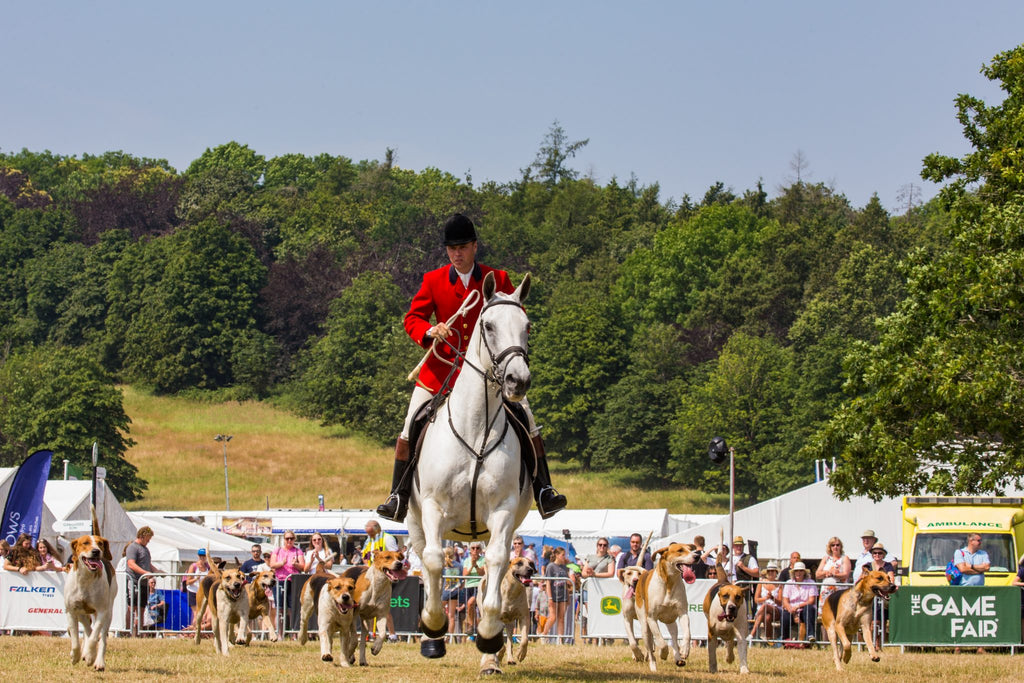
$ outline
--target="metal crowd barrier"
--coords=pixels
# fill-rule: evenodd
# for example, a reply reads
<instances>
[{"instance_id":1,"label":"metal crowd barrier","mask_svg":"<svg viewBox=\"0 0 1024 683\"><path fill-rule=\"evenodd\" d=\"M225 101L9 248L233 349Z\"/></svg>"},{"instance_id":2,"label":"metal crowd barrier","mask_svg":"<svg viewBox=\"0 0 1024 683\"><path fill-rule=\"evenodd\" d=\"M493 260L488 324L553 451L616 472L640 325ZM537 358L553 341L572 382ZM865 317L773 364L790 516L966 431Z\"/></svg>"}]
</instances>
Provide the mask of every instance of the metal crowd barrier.
<instances>
[{"instance_id":1,"label":"metal crowd barrier","mask_svg":"<svg viewBox=\"0 0 1024 683\"><path fill-rule=\"evenodd\" d=\"M473 581L475 577L449 576L444 578L442 588L451 599L442 602L449 621L449 636L461 639L475 638L475 625L479 620L479 585L472 595L465 584L467 580ZM423 602L422 576L411 576L397 584L393 590L391 612L394 631L387 630L398 638L408 640L422 635L418 625ZM560 633L552 633L547 625L548 614L538 615L533 611L534 601L531 594L531 620L528 638L557 643L572 643L578 634L578 593L570 578L534 576L534 582L542 591L545 582L568 584L566 589L567 605ZM301 626L300 591L309 574L295 574L278 583L274 598L277 608L278 632L287 637L297 634ZM311 638L317 637L316 610L314 609L308 625L308 632ZM285 609L280 608L288 599L289 594L291 602ZM540 623L545 623L545 632L539 632ZM449 612L453 608L456 612L453 619ZM547 611L553 617L552 604Z\"/></svg>"},{"instance_id":2,"label":"metal crowd barrier","mask_svg":"<svg viewBox=\"0 0 1024 683\"><path fill-rule=\"evenodd\" d=\"M123 627L111 629L120 634L142 637L194 637L194 627L200 627L204 636L213 636L209 628L202 629L202 619L194 620L193 609L184 580L192 575L185 573L153 573L137 581L129 572L117 572L119 592L124 598L115 602L115 610L119 603L124 613ZM157 599L152 607L148 604L149 588L139 591L139 582L154 579ZM270 634L259 621L251 620L249 626L254 638L261 639L268 638Z\"/></svg>"},{"instance_id":3,"label":"metal crowd barrier","mask_svg":"<svg viewBox=\"0 0 1024 683\"><path fill-rule=\"evenodd\" d=\"M851 587L854 583L838 583L826 585L822 582L810 582L817 589L817 598L813 606L800 610L800 617L791 616L783 610L782 595L786 582L753 581L738 581L737 585L748 587L749 602L748 609L748 623L750 627L750 641L765 647L809 647L820 642L828 643L827 636L821 626L821 615L824 602L829 594ZM779 601L775 605L777 612L769 622L767 609L762 619L757 619L757 614L763 608L754 601L757 590L760 584L780 585ZM888 615L882 601L876 597L873 604L872 636L880 646L886 645ZM858 647L864 646L859 632L851 642ZM756 631L754 627L755 620L758 624Z\"/></svg>"}]
</instances>

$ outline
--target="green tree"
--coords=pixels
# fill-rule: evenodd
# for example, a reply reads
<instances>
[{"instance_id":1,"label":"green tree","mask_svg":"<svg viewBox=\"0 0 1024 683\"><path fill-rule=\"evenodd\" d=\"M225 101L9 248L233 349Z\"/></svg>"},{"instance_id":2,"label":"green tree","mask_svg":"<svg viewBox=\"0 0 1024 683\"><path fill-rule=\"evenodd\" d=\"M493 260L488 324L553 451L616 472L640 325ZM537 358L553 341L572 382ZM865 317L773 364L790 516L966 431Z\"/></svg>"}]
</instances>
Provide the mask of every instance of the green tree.
<instances>
[{"instance_id":1,"label":"green tree","mask_svg":"<svg viewBox=\"0 0 1024 683\"><path fill-rule=\"evenodd\" d=\"M529 397L538 422L546 427L545 436L549 448L565 457L577 460L584 469L589 469L593 452L588 433L593 418L602 405L624 366L626 348L615 308L604 295L594 292L588 299L561 306L537 325L536 341L531 352L531 370L534 381Z\"/></svg>"},{"instance_id":2,"label":"green tree","mask_svg":"<svg viewBox=\"0 0 1024 683\"><path fill-rule=\"evenodd\" d=\"M684 323L705 292L723 277L721 271L730 255L744 252L752 247L762 223L753 213L744 207L732 205L713 205L702 209L690 219L670 223L667 228L657 233L649 246L640 246L626 258L614 291L627 319L634 324L660 322Z\"/></svg>"},{"instance_id":3,"label":"green tree","mask_svg":"<svg viewBox=\"0 0 1024 683\"><path fill-rule=\"evenodd\" d=\"M816 430L838 407L843 397L843 360L857 342L874 343L878 338L876 321L892 313L905 295L902 272L896 256L867 245L860 245L840 267L836 274L834 285L816 296L803 308L788 333L798 374L801 378L793 411L793 426L805 436L809 431Z\"/></svg>"},{"instance_id":4,"label":"green tree","mask_svg":"<svg viewBox=\"0 0 1024 683\"><path fill-rule=\"evenodd\" d=\"M230 385L234 380L231 363L232 354L239 339L250 337L256 325L255 302L265 279L265 270L246 241L215 221L205 221L157 241L164 242L157 251L163 258L163 266L157 279L141 284L140 306L135 307L124 330L124 368L128 377L152 385L158 392L174 392L191 387L207 389Z\"/></svg>"},{"instance_id":5,"label":"green tree","mask_svg":"<svg viewBox=\"0 0 1024 683\"><path fill-rule=\"evenodd\" d=\"M91 470L91 449L93 442L98 443L102 466L107 469L107 484L121 501L138 500L148 484L138 476L136 467L124 459L125 452L135 443L128 437L130 421L123 409L121 393L100 366L82 351L52 346L44 346L13 353L0 364L0 465L15 466L29 453L42 448L53 450L57 458L65 458L87 470Z\"/></svg>"},{"instance_id":6,"label":"green tree","mask_svg":"<svg viewBox=\"0 0 1024 683\"><path fill-rule=\"evenodd\" d=\"M737 332L731 337L718 358L707 365L705 380L695 380L683 396L678 414L673 426L672 447L672 471L677 482L685 486L721 491L728 490L728 472L711 464L707 458L707 445L714 436L722 436L742 456L737 459L736 490L752 502L786 491L810 477L810 461L794 458L795 448L782 441L795 381L791 353L769 337L760 338Z\"/></svg>"},{"instance_id":7,"label":"green tree","mask_svg":"<svg viewBox=\"0 0 1024 683\"><path fill-rule=\"evenodd\" d=\"M983 67L981 73L997 84L1008 95L999 105L988 106L979 98L961 93L956 99L957 118L973 151L958 159L935 153L925 157L921 178L935 182L950 181L941 192L950 204L966 202L972 206L975 218L983 203L1002 205L1024 190L1024 44L996 55L990 64ZM979 185L976 195L969 194L969 189Z\"/></svg>"},{"instance_id":8,"label":"green tree","mask_svg":"<svg viewBox=\"0 0 1024 683\"><path fill-rule=\"evenodd\" d=\"M954 207L945 250L933 254L921 248L908 259L908 295L894 314L885 319L876 345L860 344L846 360L848 399L829 423L817 433L804 452L813 457L836 457L841 461L831 480L838 495L864 494L874 498L926 491L942 494L988 492L1019 483L1024 475L1024 422L1022 369L1024 318L1024 178L1021 152L1024 115L1024 46L997 55L983 72L1008 94L1002 104L992 107L964 94L957 99L958 117L974 150L959 160L934 154L925 159L923 176L937 181L954 179L942 192L947 203Z\"/></svg>"},{"instance_id":9,"label":"green tree","mask_svg":"<svg viewBox=\"0 0 1024 683\"><path fill-rule=\"evenodd\" d=\"M374 394L375 389L391 382L376 379L384 367L394 371L390 361L395 354L402 355L397 346L399 337L404 337L409 346L416 347L404 334L402 319L407 303L406 299L387 276L377 273L366 273L356 278L332 305L325 326L325 335L315 342L301 360L302 374L299 380L299 391L308 412L328 424L346 424L369 433L383 442L394 438L401 427L402 419L394 413L395 389L391 386L384 395ZM405 382L406 406L411 386Z\"/></svg>"},{"instance_id":10,"label":"green tree","mask_svg":"<svg viewBox=\"0 0 1024 683\"><path fill-rule=\"evenodd\" d=\"M588 432L593 451L592 464L594 468L625 467L650 481L665 483L669 478L671 422L678 408L685 385L685 374L689 369L684 361L682 349L685 345L674 326L656 323L634 334L629 367L624 375L607 394L608 399Z\"/></svg>"},{"instance_id":11,"label":"green tree","mask_svg":"<svg viewBox=\"0 0 1024 683\"><path fill-rule=\"evenodd\" d=\"M836 457L840 464L830 480L839 495L894 496L928 491L939 494L989 492L1019 482L1024 474L1024 401L1024 343L1024 201L987 209L981 220L964 226L951 249L935 258L913 258L907 298L883 323L881 337L875 346L861 345L846 359L847 389L851 397L805 449L808 457Z\"/></svg>"},{"instance_id":12,"label":"green tree","mask_svg":"<svg viewBox=\"0 0 1024 683\"><path fill-rule=\"evenodd\" d=\"M569 142L565 131L556 119L551 126L543 141L534 161L530 168L536 171L541 181L548 185L553 186L564 180L575 180L578 176L578 172L568 167L567 162L575 156L577 152L589 143L590 138Z\"/></svg>"}]
</instances>

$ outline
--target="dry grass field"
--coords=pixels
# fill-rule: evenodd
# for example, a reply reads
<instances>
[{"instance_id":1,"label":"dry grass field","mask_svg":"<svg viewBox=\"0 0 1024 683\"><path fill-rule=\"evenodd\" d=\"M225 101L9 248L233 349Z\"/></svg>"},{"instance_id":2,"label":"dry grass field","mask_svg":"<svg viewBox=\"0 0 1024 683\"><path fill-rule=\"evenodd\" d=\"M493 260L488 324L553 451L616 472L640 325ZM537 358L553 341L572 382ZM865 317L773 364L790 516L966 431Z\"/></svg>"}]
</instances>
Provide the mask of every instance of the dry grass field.
<instances>
[{"instance_id":1,"label":"dry grass field","mask_svg":"<svg viewBox=\"0 0 1024 683\"><path fill-rule=\"evenodd\" d=\"M210 403L174 397L155 397L132 387L123 387L125 410L132 420L130 435L137 443L126 455L150 486L144 498L124 505L131 510L224 509L224 473L222 444L213 440L216 434L231 434L233 438L227 445L230 503L233 510L256 510L268 508L316 508L319 494L324 494L327 508L372 508L386 497L392 474L392 452L338 427L325 427L261 402ZM556 485L568 496L572 507L598 507L667 508L672 512L724 513L728 508L728 493L716 495L674 488L652 489L644 487L625 471L584 473L553 460L552 467Z\"/></svg>"},{"instance_id":2,"label":"dry grass field","mask_svg":"<svg viewBox=\"0 0 1024 683\"><path fill-rule=\"evenodd\" d=\"M342 679L356 681L464 681L477 678L479 655L471 644L449 646L449 655L440 661L420 658L418 644L387 644L367 668L346 669L319 661L319 647L314 641L301 648L295 641L282 643L257 642L248 648L234 647L228 659L215 655L209 639L197 646L185 639L109 639L106 672L98 675L80 663L72 668L67 638L39 636L0 636L0 668L4 680L65 679L137 682L142 681L328 681ZM658 674L650 675L645 666L631 661L626 647L532 645L524 665L505 668L505 681L605 681L734 680L758 678L773 680L834 680L837 676L826 649L797 651L753 648L749 658L751 677L740 677L736 665L724 665L715 677L708 675L706 649L694 650L685 669L661 665ZM987 683L1024 680L1024 655L990 654L900 653L898 649L886 648L880 663L872 664L864 652L857 652L842 678L878 681L929 681L941 679Z\"/></svg>"}]
</instances>

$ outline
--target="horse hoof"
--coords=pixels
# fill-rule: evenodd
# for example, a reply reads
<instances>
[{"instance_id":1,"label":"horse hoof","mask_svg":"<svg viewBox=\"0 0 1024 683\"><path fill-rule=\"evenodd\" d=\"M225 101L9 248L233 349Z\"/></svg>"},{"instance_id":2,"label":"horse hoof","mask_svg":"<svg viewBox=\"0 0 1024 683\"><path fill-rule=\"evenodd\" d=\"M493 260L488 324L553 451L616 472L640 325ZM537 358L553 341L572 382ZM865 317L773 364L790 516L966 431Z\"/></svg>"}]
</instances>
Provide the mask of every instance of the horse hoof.
<instances>
[{"instance_id":1,"label":"horse hoof","mask_svg":"<svg viewBox=\"0 0 1024 683\"><path fill-rule=\"evenodd\" d=\"M446 647L443 639L423 639L421 642L421 655L427 658L443 658L446 654Z\"/></svg>"},{"instance_id":2,"label":"horse hoof","mask_svg":"<svg viewBox=\"0 0 1024 683\"><path fill-rule=\"evenodd\" d=\"M447 621L443 622L441 627L438 629L431 629L424 624L421 619L419 625L420 629L424 636L431 639L439 639L444 637L447 633L448 624Z\"/></svg>"},{"instance_id":3,"label":"horse hoof","mask_svg":"<svg viewBox=\"0 0 1024 683\"><path fill-rule=\"evenodd\" d=\"M484 676L491 675L501 675L504 673L500 669L496 668L489 668L481 670L480 675Z\"/></svg>"},{"instance_id":4,"label":"horse hoof","mask_svg":"<svg viewBox=\"0 0 1024 683\"><path fill-rule=\"evenodd\" d=\"M871 660L873 662L878 662L880 661L880 657L878 656L874 656L876 657L872 657Z\"/></svg>"},{"instance_id":5,"label":"horse hoof","mask_svg":"<svg viewBox=\"0 0 1024 683\"><path fill-rule=\"evenodd\" d=\"M497 634L489 638L483 637L478 633L476 643L478 650L485 654L497 654L502 648L504 644L504 637L503 630L499 630Z\"/></svg>"},{"instance_id":6,"label":"horse hoof","mask_svg":"<svg viewBox=\"0 0 1024 683\"><path fill-rule=\"evenodd\" d=\"M678 667L684 667L686 663L685 659L677 659L674 664Z\"/></svg>"},{"instance_id":7,"label":"horse hoof","mask_svg":"<svg viewBox=\"0 0 1024 683\"><path fill-rule=\"evenodd\" d=\"M322 656L322 661L327 662L333 662L333 658L331 654L326 654Z\"/></svg>"}]
</instances>

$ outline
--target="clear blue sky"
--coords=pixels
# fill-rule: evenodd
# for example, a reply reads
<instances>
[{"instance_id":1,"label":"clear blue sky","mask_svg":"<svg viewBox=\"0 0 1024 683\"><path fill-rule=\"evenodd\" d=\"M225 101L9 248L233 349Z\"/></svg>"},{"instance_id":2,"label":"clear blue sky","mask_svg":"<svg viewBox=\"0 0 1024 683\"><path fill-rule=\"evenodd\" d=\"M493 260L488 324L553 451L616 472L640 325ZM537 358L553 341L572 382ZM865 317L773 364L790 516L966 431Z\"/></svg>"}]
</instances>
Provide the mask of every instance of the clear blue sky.
<instances>
[{"instance_id":1,"label":"clear blue sky","mask_svg":"<svg viewBox=\"0 0 1024 683\"><path fill-rule=\"evenodd\" d=\"M699 197L717 180L741 193L762 178L770 195L796 177L790 163L799 149L809 163L803 179L828 183L861 207L875 191L891 210L901 186L915 182L928 199L938 190L918 177L923 156L934 151L958 156L969 150L954 116L954 97L967 92L997 104L1002 93L978 72L994 55L1024 41L1024 1L782 2L589 1L321 2L138 1L56 2L5 2L0 17L2 100L0 104L0 149L9 153L24 148L73 155L120 149L137 156L164 158L181 171L206 149L235 139L268 157L289 153L345 155L355 160L383 158L386 147L396 149L398 166L418 171L431 166L474 181L510 181L530 163L552 123L558 119L571 140L591 140L571 165L602 184L634 175L641 184L660 183L662 198Z\"/></svg>"}]
</instances>

